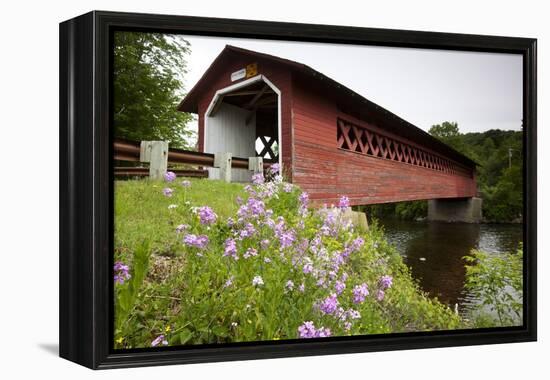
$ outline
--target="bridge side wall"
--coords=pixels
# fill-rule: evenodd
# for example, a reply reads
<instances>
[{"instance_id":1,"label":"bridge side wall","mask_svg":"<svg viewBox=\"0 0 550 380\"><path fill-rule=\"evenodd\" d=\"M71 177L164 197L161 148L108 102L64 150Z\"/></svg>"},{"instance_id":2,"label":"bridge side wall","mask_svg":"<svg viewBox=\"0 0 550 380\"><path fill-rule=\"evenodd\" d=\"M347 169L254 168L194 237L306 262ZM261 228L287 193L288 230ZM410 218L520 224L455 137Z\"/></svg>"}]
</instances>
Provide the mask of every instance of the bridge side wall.
<instances>
[{"instance_id":1,"label":"bridge side wall","mask_svg":"<svg viewBox=\"0 0 550 380\"><path fill-rule=\"evenodd\" d=\"M373 204L415 200L451 198L468 198L476 195L476 187L475 172L470 176L449 173L410 164L339 149L337 143L337 119L342 116L333 100L322 95L323 91L317 90L294 81L292 91L293 158L293 182L309 192L311 199L319 203L335 204L341 195L347 195L353 205ZM381 132L384 126L376 126ZM364 122L353 120L358 124Z\"/></svg>"}]
</instances>

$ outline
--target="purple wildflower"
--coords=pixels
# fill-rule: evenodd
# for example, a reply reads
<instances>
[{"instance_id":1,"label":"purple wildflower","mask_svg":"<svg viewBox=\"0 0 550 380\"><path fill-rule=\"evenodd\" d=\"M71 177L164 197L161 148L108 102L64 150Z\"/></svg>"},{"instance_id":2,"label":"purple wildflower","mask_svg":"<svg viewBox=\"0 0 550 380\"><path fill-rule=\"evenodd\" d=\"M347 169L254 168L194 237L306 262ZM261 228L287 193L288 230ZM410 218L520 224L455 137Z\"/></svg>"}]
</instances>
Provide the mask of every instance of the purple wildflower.
<instances>
[{"instance_id":1,"label":"purple wildflower","mask_svg":"<svg viewBox=\"0 0 550 380\"><path fill-rule=\"evenodd\" d=\"M114 282L123 285L126 280L130 279L131 275L129 273L129 266L122 263L123 262L117 261L114 265Z\"/></svg>"},{"instance_id":2,"label":"purple wildflower","mask_svg":"<svg viewBox=\"0 0 550 380\"><path fill-rule=\"evenodd\" d=\"M264 260L265 263L271 263L271 259L269 257L265 257Z\"/></svg>"},{"instance_id":3,"label":"purple wildflower","mask_svg":"<svg viewBox=\"0 0 550 380\"><path fill-rule=\"evenodd\" d=\"M366 297L369 293L367 284L363 282L363 284L355 286L353 289L353 302L356 303L360 303L364 301Z\"/></svg>"},{"instance_id":4,"label":"purple wildflower","mask_svg":"<svg viewBox=\"0 0 550 380\"><path fill-rule=\"evenodd\" d=\"M176 179L176 175L175 173L171 171L167 171L164 175L164 178L166 182L172 182Z\"/></svg>"},{"instance_id":5,"label":"purple wildflower","mask_svg":"<svg viewBox=\"0 0 550 380\"><path fill-rule=\"evenodd\" d=\"M173 189L167 187L163 189L163 194L167 197L171 197L173 194Z\"/></svg>"},{"instance_id":6,"label":"purple wildflower","mask_svg":"<svg viewBox=\"0 0 550 380\"><path fill-rule=\"evenodd\" d=\"M257 256L257 250L253 248L248 248L244 254L243 255L244 258L247 259L254 256Z\"/></svg>"},{"instance_id":7,"label":"purple wildflower","mask_svg":"<svg viewBox=\"0 0 550 380\"><path fill-rule=\"evenodd\" d=\"M302 206L305 207L308 205L309 199L309 195L307 192L303 192L299 195L298 199Z\"/></svg>"},{"instance_id":8,"label":"purple wildflower","mask_svg":"<svg viewBox=\"0 0 550 380\"><path fill-rule=\"evenodd\" d=\"M293 188L293 185L289 183L284 183L283 187L283 191L287 193L288 193L292 192Z\"/></svg>"},{"instance_id":9,"label":"purple wildflower","mask_svg":"<svg viewBox=\"0 0 550 380\"><path fill-rule=\"evenodd\" d=\"M285 285L285 287L288 291L292 291L294 288L294 282L292 280L288 280Z\"/></svg>"},{"instance_id":10,"label":"purple wildflower","mask_svg":"<svg viewBox=\"0 0 550 380\"><path fill-rule=\"evenodd\" d=\"M316 285L319 287L321 287L326 288L327 287L325 283L325 278L323 277L321 277L317 280Z\"/></svg>"},{"instance_id":11,"label":"purple wildflower","mask_svg":"<svg viewBox=\"0 0 550 380\"><path fill-rule=\"evenodd\" d=\"M385 275L381 277L379 281L379 287L383 290L391 288L393 282L393 278L392 277L388 275Z\"/></svg>"},{"instance_id":12,"label":"purple wildflower","mask_svg":"<svg viewBox=\"0 0 550 380\"><path fill-rule=\"evenodd\" d=\"M336 294L339 295L343 292L346 287L346 286L345 282L337 281L336 280L335 286Z\"/></svg>"},{"instance_id":13,"label":"purple wildflower","mask_svg":"<svg viewBox=\"0 0 550 380\"><path fill-rule=\"evenodd\" d=\"M295 232L292 230L288 230L285 232L281 233L279 237L281 248L283 249L291 246L295 239Z\"/></svg>"},{"instance_id":14,"label":"purple wildflower","mask_svg":"<svg viewBox=\"0 0 550 380\"><path fill-rule=\"evenodd\" d=\"M317 332L313 322L311 321L307 321L302 324L302 325L298 327L298 330L300 338L313 338L315 337Z\"/></svg>"},{"instance_id":15,"label":"purple wildflower","mask_svg":"<svg viewBox=\"0 0 550 380\"><path fill-rule=\"evenodd\" d=\"M209 240L207 236L205 235L199 235L189 234L184 237L183 242L185 244L188 246L195 247L195 248L204 249L208 244Z\"/></svg>"},{"instance_id":16,"label":"purple wildflower","mask_svg":"<svg viewBox=\"0 0 550 380\"><path fill-rule=\"evenodd\" d=\"M344 208L348 208L350 205L350 201L348 197L344 195L340 198L338 205L338 207L343 209Z\"/></svg>"},{"instance_id":17,"label":"purple wildflower","mask_svg":"<svg viewBox=\"0 0 550 380\"><path fill-rule=\"evenodd\" d=\"M198 214L200 219L200 223L204 225L211 224L215 223L217 219L217 216L212 209L208 206L203 206L198 208Z\"/></svg>"},{"instance_id":18,"label":"purple wildflower","mask_svg":"<svg viewBox=\"0 0 550 380\"><path fill-rule=\"evenodd\" d=\"M183 232L184 231L189 228L189 225L185 224L181 224L176 227L176 232L179 233Z\"/></svg>"},{"instance_id":19,"label":"purple wildflower","mask_svg":"<svg viewBox=\"0 0 550 380\"><path fill-rule=\"evenodd\" d=\"M256 185L258 185L263 184L265 180L264 179L263 173L257 173L252 176L252 183Z\"/></svg>"},{"instance_id":20,"label":"purple wildflower","mask_svg":"<svg viewBox=\"0 0 550 380\"><path fill-rule=\"evenodd\" d=\"M160 344L164 345L168 345L168 341L166 340L164 335L162 334L160 335L152 341L151 346L154 347L159 345Z\"/></svg>"},{"instance_id":21,"label":"purple wildflower","mask_svg":"<svg viewBox=\"0 0 550 380\"><path fill-rule=\"evenodd\" d=\"M181 186L184 186L182 187L187 188L191 186L191 182L189 180L185 180L181 182Z\"/></svg>"},{"instance_id":22,"label":"purple wildflower","mask_svg":"<svg viewBox=\"0 0 550 380\"><path fill-rule=\"evenodd\" d=\"M327 328L321 327L318 329L316 329L312 321L305 321L302 325L298 327L299 337L302 338L314 338L327 337L331 336L331 330Z\"/></svg>"},{"instance_id":23,"label":"purple wildflower","mask_svg":"<svg viewBox=\"0 0 550 380\"><path fill-rule=\"evenodd\" d=\"M360 249L363 245L364 243L364 239L360 237L358 237L352 242L351 246L354 251L356 251Z\"/></svg>"},{"instance_id":24,"label":"purple wildflower","mask_svg":"<svg viewBox=\"0 0 550 380\"><path fill-rule=\"evenodd\" d=\"M385 292L381 289L380 288L377 292L377 297L376 297L378 301L382 301L383 300L385 296Z\"/></svg>"},{"instance_id":25,"label":"purple wildflower","mask_svg":"<svg viewBox=\"0 0 550 380\"><path fill-rule=\"evenodd\" d=\"M254 216L258 216L264 213L265 211L265 205L263 201L255 199L256 198L249 198L248 202L247 203L250 214Z\"/></svg>"},{"instance_id":26,"label":"purple wildflower","mask_svg":"<svg viewBox=\"0 0 550 380\"><path fill-rule=\"evenodd\" d=\"M236 259L238 258L237 253L237 249L235 240L231 238L227 238L225 242L224 255L222 256L230 256Z\"/></svg>"},{"instance_id":27,"label":"purple wildflower","mask_svg":"<svg viewBox=\"0 0 550 380\"><path fill-rule=\"evenodd\" d=\"M255 226L250 223L247 223L244 228L240 231L239 235L241 239L253 236L256 231L254 227Z\"/></svg>"},{"instance_id":28,"label":"purple wildflower","mask_svg":"<svg viewBox=\"0 0 550 380\"><path fill-rule=\"evenodd\" d=\"M305 284L303 283L298 287L298 291L302 293L305 291Z\"/></svg>"},{"instance_id":29,"label":"purple wildflower","mask_svg":"<svg viewBox=\"0 0 550 380\"><path fill-rule=\"evenodd\" d=\"M234 276L232 276L227 280L226 281L224 285L224 289L225 288L229 287L233 285L233 282Z\"/></svg>"},{"instance_id":30,"label":"purple wildflower","mask_svg":"<svg viewBox=\"0 0 550 380\"><path fill-rule=\"evenodd\" d=\"M270 244L270 240L268 239L264 239L260 242L260 246L262 249L266 249L269 245Z\"/></svg>"},{"instance_id":31,"label":"purple wildflower","mask_svg":"<svg viewBox=\"0 0 550 380\"><path fill-rule=\"evenodd\" d=\"M322 327L317 330L316 337L322 338L323 337L330 337L332 334L330 329Z\"/></svg>"},{"instance_id":32,"label":"purple wildflower","mask_svg":"<svg viewBox=\"0 0 550 380\"><path fill-rule=\"evenodd\" d=\"M346 313L345 312L347 318L352 319L360 319L361 317L361 315L359 311L355 310L350 308L350 309L347 310Z\"/></svg>"},{"instance_id":33,"label":"purple wildflower","mask_svg":"<svg viewBox=\"0 0 550 380\"><path fill-rule=\"evenodd\" d=\"M310 263L306 263L305 265L304 263L303 269L303 273L306 274L311 273L313 270L313 265Z\"/></svg>"},{"instance_id":34,"label":"purple wildflower","mask_svg":"<svg viewBox=\"0 0 550 380\"><path fill-rule=\"evenodd\" d=\"M280 165L277 163L273 163L269 168L269 173L273 175L275 175L279 173L280 171Z\"/></svg>"},{"instance_id":35,"label":"purple wildflower","mask_svg":"<svg viewBox=\"0 0 550 380\"><path fill-rule=\"evenodd\" d=\"M338 300L337 299L337 294L333 293L322 301L319 306L319 308L323 313L328 314L332 314L336 311L339 304Z\"/></svg>"},{"instance_id":36,"label":"purple wildflower","mask_svg":"<svg viewBox=\"0 0 550 380\"><path fill-rule=\"evenodd\" d=\"M255 286L259 286L264 285L264 282L261 276L255 276L252 281L252 285Z\"/></svg>"}]
</instances>

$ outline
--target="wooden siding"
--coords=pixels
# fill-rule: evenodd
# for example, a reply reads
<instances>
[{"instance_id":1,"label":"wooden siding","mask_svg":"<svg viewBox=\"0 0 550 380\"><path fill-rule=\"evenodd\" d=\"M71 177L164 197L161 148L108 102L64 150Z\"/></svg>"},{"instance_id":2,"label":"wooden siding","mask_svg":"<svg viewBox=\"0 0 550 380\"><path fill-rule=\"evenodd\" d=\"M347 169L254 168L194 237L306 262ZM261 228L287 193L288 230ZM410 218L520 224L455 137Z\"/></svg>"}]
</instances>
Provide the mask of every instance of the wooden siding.
<instances>
[{"instance_id":1,"label":"wooden siding","mask_svg":"<svg viewBox=\"0 0 550 380\"><path fill-rule=\"evenodd\" d=\"M255 156L255 116L248 125L245 122L249 112L243 109L229 104L223 103L214 116L207 117L207 121L208 127L206 135L204 153L230 152L233 156L246 158ZM245 169L238 169L234 168L232 171L232 180L239 182L250 182L251 178L251 172ZM216 179L220 179L220 168L208 168L209 178Z\"/></svg>"},{"instance_id":2,"label":"wooden siding","mask_svg":"<svg viewBox=\"0 0 550 380\"><path fill-rule=\"evenodd\" d=\"M312 91L310 87L295 80L293 84L293 109L294 151L293 182L309 192L311 199L321 203L336 203L340 195L347 195L353 205L382 203L426 199L471 197L476 195L475 173L471 172L470 175L454 174L417 165L350 151L338 148L337 137L337 128L338 118L354 119L338 111L335 101L328 96L322 96L320 91ZM399 141L431 153L430 149L394 135L384 130L384 126L370 126L359 120L353 120L354 124L365 128L369 127Z\"/></svg>"}]
</instances>

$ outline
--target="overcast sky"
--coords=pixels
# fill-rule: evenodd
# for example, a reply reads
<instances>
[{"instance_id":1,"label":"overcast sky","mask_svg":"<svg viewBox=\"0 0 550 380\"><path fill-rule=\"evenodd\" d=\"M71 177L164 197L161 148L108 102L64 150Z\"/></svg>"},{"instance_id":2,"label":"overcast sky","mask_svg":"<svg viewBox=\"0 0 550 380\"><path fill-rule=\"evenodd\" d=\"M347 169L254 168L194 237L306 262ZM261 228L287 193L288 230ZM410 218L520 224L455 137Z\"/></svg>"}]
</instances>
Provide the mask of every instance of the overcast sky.
<instances>
[{"instance_id":1,"label":"overcast sky","mask_svg":"<svg viewBox=\"0 0 550 380\"><path fill-rule=\"evenodd\" d=\"M522 55L398 48L292 42L185 36L190 43L192 52L188 60L189 73L185 77L185 90L189 91L224 47L229 44L273 55L303 63L324 74L426 131L433 125L446 121L454 121L458 123L461 132L485 131L490 129L519 130L521 126L522 112Z\"/></svg>"}]
</instances>

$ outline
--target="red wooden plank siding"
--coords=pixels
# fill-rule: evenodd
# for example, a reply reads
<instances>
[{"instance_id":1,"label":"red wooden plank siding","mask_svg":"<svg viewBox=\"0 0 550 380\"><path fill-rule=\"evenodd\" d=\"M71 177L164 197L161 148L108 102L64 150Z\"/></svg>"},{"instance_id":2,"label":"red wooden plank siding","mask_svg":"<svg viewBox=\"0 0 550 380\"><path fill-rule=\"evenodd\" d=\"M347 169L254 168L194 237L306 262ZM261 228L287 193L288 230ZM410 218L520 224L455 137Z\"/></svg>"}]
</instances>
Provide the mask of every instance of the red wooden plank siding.
<instances>
[{"instance_id":1,"label":"red wooden plank siding","mask_svg":"<svg viewBox=\"0 0 550 380\"><path fill-rule=\"evenodd\" d=\"M340 149L337 149L337 118L343 115L338 111L335 102L328 96L321 96L322 92L314 91L295 81L292 88L294 141L293 182L310 193L311 199L323 203L336 203L340 195L348 195L353 205L370 204L425 199L471 197L476 195L475 177L455 175L428 168L381 158L373 157ZM429 153L430 148L422 147ZM419 146L413 142L408 142L412 145Z\"/></svg>"}]
</instances>

